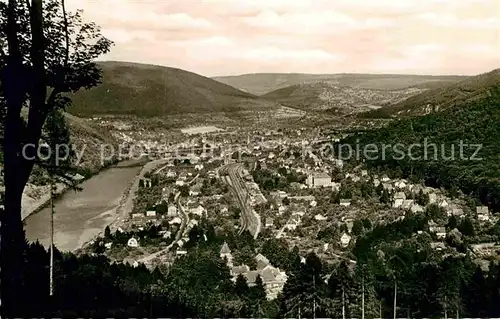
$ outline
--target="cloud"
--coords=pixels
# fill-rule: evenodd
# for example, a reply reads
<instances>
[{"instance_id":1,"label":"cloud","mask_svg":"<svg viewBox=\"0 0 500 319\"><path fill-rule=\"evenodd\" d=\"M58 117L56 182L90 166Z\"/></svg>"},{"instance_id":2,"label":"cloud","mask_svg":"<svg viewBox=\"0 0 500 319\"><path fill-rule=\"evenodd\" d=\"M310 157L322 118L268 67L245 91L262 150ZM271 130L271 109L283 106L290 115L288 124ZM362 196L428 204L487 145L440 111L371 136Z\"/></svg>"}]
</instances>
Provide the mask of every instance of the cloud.
<instances>
[{"instance_id":1,"label":"cloud","mask_svg":"<svg viewBox=\"0 0 500 319\"><path fill-rule=\"evenodd\" d=\"M250 60L265 61L274 61L291 60L308 61L312 60L321 61L338 61L342 59L342 55L333 54L320 50L285 50L278 48L273 47L264 48L254 49L244 53L240 56L244 59Z\"/></svg>"},{"instance_id":2,"label":"cloud","mask_svg":"<svg viewBox=\"0 0 500 319\"><path fill-rule=\"evenodd\" d=\"M498 55L500 44L498 36L500 7L500 0L280 0L202 0L188 1L90 0L67 0L70 9L83 8L86 20L94 21L101 26L104 34L116 43L111 53L104 58L163 64L183 68L205 75L235 74L249 72L302 72L321 73L354 72L413 72L437 74L463 70L473 73L481 73L500 66Z\"/></svg>"},{"instance_id":3,"label":"cloud","mask_svg":"<svg viewBox=\"0 0 500 319\"><path fill-rule=\"evenodd\" d=\"M460 18L455 15L448 13L440 14L433 12L426 12L416 16L417 19L427 23L442 27L460 28L489 29L493 29L500 30L500 17L483 17L482 19L464 18Z\"/></svg>"}]
</instances>

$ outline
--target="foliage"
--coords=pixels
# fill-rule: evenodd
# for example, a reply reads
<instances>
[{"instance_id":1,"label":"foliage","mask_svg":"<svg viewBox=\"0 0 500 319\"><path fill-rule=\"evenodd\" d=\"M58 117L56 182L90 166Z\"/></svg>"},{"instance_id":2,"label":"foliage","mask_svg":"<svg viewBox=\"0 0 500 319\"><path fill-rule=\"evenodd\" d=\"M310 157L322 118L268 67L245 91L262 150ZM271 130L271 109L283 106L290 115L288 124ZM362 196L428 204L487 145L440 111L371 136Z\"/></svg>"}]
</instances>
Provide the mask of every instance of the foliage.
<instances>
[{"instance_id":1,"label":"foliage","mask_svg":"<svg viewBox=\"0 0 500 319\"><path fill-rule=\"evenodd\" d=\"M500 88L496 86L491 86L486 97L470 102L462 106L423 116L395 121L383 128L353 135L340 142L344 144L355 144L359 139L359 147L375 143L380 151L383 145L394 146L385 150L385 157L379 156L373 160L367 160L366 164L372 168L381 168L391 174L399 170L403 177L423 179L426 184L433 187L443 187L451 190L455 186L465 194L475 197L494 211L500 211L500 183L498 179L500 175L500 147L498 143L500 139ZM402 156L395 145L402 145L401 151L407 155L410 147L417 143L422 147L412 147L411 156ZM462 147L463 151L460 150L460 142L467 146Z\"/></svg>"}]
</instances>

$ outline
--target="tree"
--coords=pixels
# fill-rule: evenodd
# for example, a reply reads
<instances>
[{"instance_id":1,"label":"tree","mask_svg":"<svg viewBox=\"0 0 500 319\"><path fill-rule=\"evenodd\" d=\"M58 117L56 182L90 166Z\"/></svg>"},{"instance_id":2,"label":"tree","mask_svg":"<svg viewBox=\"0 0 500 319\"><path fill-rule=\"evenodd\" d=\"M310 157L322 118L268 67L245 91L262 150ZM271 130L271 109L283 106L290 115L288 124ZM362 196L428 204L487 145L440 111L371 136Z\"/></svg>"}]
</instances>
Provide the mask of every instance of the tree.
<instances>
[{"instance_id":1,"label":"tree","mask_svg":"<svg viewBox=\"0 0 500 319\"><path fill-rule=\"evenodd\" d=\"M188 197L189 195L189 193L190 189L188 185L182 185L178 187L180 194L180 196L184 197Z\"/></svg>"},{"instance_id":2,"label":"tree","mask_svg":"<svg viewBox=\"0 0 500 319\"><path fill-rule=\"evenodd\" d=\"M353 224L352 231L353 234L357 236L359 236L363 233L364 227L363 221L359 219L356 219Z\"/></svg>"},{"instance_id":3,"label":"tree","mask_svg":"<svg viewBox=\"0 0 500 319\"><path fill-rule=\"evenodd\" d=\"M380 202L384 204L389 204L391 200L391 198L389 192L385 189L384 189L381 196L380 197Z\"/></svg>"},{"instance_id":4,"label":"tree","mask_svg":"<svg viewBox=\"0 0 500 319\"><path fill-rule=\"evenodd\" d=\"M290 205L290 201L288 197L284 197L282 201L283 205L287 206Z\"/></svg>"},{"instance_id":5,"label":"tree","mask_svg":"<svg viewBox=\"0 0 500 319\"><path fill-rule=\"evenodd\" d=\"M330 295L330 299L337 301L334 305L331 315L333 317L340 317L342 314L342 318L351 317L351 309L350 305L353 301L352 297L354 293L355 285L351 271L345 261L342 261L332 274L328 282L329 293Z\"/></svg>"},{"instance_id":6,"label":"tree","mask_svg":"<svg viewBox=\"0 0 500 319\"><path fill-rule=\"evenodd\" d=\"M363 182L361 185L361 196L366 199L370 198L373 194L374 192L374 188L372 183L370 182Z\"/></svg>"},{"instance_id":7,"label":"tree","mask_svg":"<svg viewBox=\"0 0 500 319\"><path fill-rule=\"evenodd\" d=\"M112 238L111 231L109 226L110 225L106 226L104 233L104 237L107 239L111 239Z\"/></svg>"},{"instance_id":8,"label":"tree","mask_svg":"<svg viewBox=\"0 0 500 319\"><path fill-rule=\"evenodd\" d=\"M248 297L248 296L250 289L248 286L246 278L241 274L240 273L237 277L235 284L235 293L240 297L244 298Z\"/></svg>"},{"instance_id":9,"label":"tree","mask_svg":"<svg viewBox=\"0 0 500 319\"><path fill-rule=\"evenodd\" d=\"M100 82L101 72L93 60L108 51L113 43L101 36L99 28L95 24L83 22L80 11L74 14L66 13L64 9L64 1L50 0L21 1L9 0L8 4L0 2L0 38L7 40L2 43L0 65L1 69L2 95L1 103L5 114L3 125L3 155L5 171L5 209L1 216L1 256L8 256L8 260L2 257L2 290L9 293L2 293L2 305L7 312L15 307L22 307L22 298L18 298L20 291L20 278L24 238L21 220L21 201L22 193L35 164L40 162L37 152L45 123L52 110L63 110L70 106L71 100L66 94L75 92L82 88L91 88ZM22 115L21 110L24 105L28 107L27 121Z\"/></svg>"},{"instance_id":10,"label":"tree","mask_svg":"<svg viewBox=\"0 0 500 319\"><path fill-rule=\"evenodd\" d=\"M425 206L429 204L429 195L424 193L423 190L420 190L420 191L417 195L415 199L417 204L422 205L420 206Z\"/></svg>"}]
</instances>

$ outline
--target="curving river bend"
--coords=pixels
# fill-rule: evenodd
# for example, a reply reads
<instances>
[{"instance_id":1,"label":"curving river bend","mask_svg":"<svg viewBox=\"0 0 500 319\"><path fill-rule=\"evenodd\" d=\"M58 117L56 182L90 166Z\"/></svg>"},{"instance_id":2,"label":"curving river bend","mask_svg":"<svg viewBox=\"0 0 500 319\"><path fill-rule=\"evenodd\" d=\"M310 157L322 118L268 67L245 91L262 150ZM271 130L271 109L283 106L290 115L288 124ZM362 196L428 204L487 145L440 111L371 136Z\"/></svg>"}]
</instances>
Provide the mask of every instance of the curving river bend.
<instances>
[{"instance_id":1,"label":"curving river bend","mask_svg":"<svg viewBox=\"0 0 500 319\"><path fill-rule=\"evenodd\" d=\"M92 239L114 220L117 207L123 194L135 177L141 170L142 166L135 166L131 167L113 167L105 170L85 181L80 185L84 190L76 192L70 189L55 201L54 226L54 242L57 248L62 251L73 251L79 248L86 242ZM47 248L50 241L50 208L45 208L37 213L26 218L24 227L27 239L31 242L38 241Z\"/></svg>"}]
</instances>

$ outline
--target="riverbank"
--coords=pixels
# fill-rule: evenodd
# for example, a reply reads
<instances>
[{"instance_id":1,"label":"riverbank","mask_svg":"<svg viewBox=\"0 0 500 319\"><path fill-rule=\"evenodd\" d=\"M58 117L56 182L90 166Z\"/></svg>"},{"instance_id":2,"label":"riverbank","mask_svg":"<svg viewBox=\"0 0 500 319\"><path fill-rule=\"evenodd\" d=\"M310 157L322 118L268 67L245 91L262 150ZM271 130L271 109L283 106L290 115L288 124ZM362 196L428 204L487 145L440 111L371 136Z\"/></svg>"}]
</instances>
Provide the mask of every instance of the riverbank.
<instances>
[{"instance_id":1,"label":"riverbank","mask_svg":"<svg viewBox=\"0 0 500 319\"><path fill-rule=\"evenodd\" d=\"M134 205L134 200L139 187L139 182L141 178L143 178L146 173L152 170L161 165L165 165L168 161L167 159L160 159L158 160L154 160L146 163L132 181L127 187L123 193L118 205L114 210L114 219L106 226L109 226L111 231L115 231L122 226L132 212ZM98 238L103 236L105 228L104 226L99 233L95 235L92 239L85 242L80 247L75 250L77 252L84 250L86 248Z\"/></svg>"},{"instance_id":2,"label":"riverbank","mask_svg":"<svg viewBox=\"0 0 500 319\"><path fill-rule=\"evenodd\" d=\"M23 193L22 198L22 204L21 217L23 221L30 216L37 213L48 206L50 203L50 185L36 186L31 184L27 184ZM64 194L69 188L68 186L62 183L58 183L55 190L54 194L56 198Z\"/></svg>"},{"instance_id":3,"label":"riverbank","mask_svg":"<svg viewBox=\"0 0 500 319\"><path fill-rule=\"evenodd\" d=\"M25 188L22 198L22 206L21 217L23 222L30 216L39 212L50 205L50 185L36 186L32 184L28 183ZM130 160L125 159L121 161L117 159L109 162L95 171L88 171L84 174L82 179L78 181L78 185L91 178L107 170L116 167L121 168L133 167L148 164L144 159ZM72 188L63 183L57 183L54 199L58 199Z\"/></svg>"}]
</instances>

